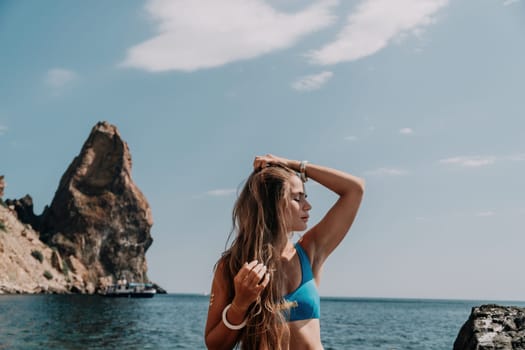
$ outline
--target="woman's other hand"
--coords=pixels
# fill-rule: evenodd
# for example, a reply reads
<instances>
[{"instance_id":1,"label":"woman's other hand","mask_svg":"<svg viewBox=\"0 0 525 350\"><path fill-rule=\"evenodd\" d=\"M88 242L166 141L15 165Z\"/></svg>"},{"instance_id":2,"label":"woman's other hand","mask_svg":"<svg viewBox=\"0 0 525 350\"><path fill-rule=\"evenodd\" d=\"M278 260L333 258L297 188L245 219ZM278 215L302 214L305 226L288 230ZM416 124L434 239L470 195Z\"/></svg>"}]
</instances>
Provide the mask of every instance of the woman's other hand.
<instances>
[{"instance_id":1,"label":"woman's other hand","mask_svg":"<svg viewBox=\"0 0 525 350\"><path fill-rule=\"evenodd\" d=\"M234 283L235 295L232 303L232 307L236 307L241 310L246 311L252 303L256 301L264 289L268 284L270 279L270 275L267 270L267 268L263 263L259 263L255 260L244 264L234 278Z\"/></svg>"}]
</instances>

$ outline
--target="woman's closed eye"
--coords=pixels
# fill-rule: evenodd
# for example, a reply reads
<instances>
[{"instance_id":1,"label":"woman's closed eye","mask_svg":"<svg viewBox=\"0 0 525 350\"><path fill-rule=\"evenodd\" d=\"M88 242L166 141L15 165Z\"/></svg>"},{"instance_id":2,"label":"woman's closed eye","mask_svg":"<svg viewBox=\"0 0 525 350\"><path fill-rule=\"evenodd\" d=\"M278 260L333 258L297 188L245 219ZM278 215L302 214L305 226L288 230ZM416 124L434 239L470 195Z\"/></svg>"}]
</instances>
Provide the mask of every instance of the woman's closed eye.
<instances>
[{"instance_id":1,"label":"woman's closed eye","mask_svg":"<svg viewBox=\"0 0 525 350\"><path fill-rule=\"evenodd\" d=\"M298 195L293 197L293 199L294 201L301 202L301 200L306 200L307 197L309 197L305 194L300 194Z\"/></svg>"}]
</instances>

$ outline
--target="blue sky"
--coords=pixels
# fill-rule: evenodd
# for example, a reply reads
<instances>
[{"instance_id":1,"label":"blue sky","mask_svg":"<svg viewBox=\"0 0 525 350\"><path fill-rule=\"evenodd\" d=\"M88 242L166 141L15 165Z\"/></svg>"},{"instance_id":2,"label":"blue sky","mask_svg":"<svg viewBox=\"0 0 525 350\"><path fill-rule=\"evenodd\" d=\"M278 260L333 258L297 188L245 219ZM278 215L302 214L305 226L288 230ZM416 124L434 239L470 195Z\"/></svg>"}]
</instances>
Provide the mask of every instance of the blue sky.
<instances>
[{"instance_id":1,"label":"blue sky","mask_svg":"<svg viewBox=\"0 0 525 350\"><path fill-rule=\"evenodd\" d=\"M51 201L60 178L97 122L103 119L117 126L132 153L134 179L152 206L154 242L147 255L150 278L173 293L208 293L214 264L225 246L236 189L249 174L254 155L270 153L336 167L367 179L367 190L359 215L347 238L326 263L320 293L329 296L395 297L524 300L523 257L525 217L525 105L523 101L525 74L525 2L521 0L367 0L353 1L259 0L214 0L49 2L3 0L0 5L0 173L6 175L5 199L32 195L37 214ZM312 182L307 182L313 222L319 220L335 197Z\"/></svg>"}]
</instances>

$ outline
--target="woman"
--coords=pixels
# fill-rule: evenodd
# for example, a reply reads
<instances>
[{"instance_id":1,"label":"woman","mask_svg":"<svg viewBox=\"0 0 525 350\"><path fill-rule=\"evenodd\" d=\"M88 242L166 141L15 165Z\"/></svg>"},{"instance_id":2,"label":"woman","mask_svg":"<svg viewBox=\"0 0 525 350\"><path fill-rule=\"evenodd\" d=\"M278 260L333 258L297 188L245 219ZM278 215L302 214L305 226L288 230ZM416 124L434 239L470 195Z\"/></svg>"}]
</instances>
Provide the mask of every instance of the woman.
<instances>
[{"instance_id":1,"label":"woman","mask_svg":"<svg viewBox=\"0 0 525 350\"><path fill-rule=\"evenodd\" d=\"M321 349L318 287L324 262L344 238L356 216L364 191L364 180L346 173L314 164L268 155L255 157L254 170L247 180L235 204L233 212L233 231L236 235L229 249L225 251L217 263L213 280L204 341L209 349L231 349L239 343L242 350ZM308 230L296 244L292 244L293 231L306 231L311 205L307 200L303 184L309 178L338 194L339 198L319 223Z\"/></svg>"}]
</instances>

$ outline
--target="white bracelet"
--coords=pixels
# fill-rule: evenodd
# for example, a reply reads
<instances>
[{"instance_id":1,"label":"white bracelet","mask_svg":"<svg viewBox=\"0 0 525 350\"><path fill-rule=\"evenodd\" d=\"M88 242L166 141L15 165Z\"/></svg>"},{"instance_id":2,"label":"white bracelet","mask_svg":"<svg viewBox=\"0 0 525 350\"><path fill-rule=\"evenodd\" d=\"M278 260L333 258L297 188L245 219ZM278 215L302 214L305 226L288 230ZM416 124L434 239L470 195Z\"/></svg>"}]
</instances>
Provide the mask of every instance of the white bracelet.
<instances>
[{"instance_id":1,"label":"white bracelet","mask_svg":"<svg viewBox=\"0 0 525 350\"><path fill-rule=\"evenodd\" d=\"M306 163L307 165L308 161L304 160L300 162L300 166L299 169L300 173L300 177L303 183L306 182L307 182L308 179L306 173Z\"/></svg>"},{"instance_id":2,"label":"white bracelet","mask_svg":"<svg viewBox=\"0 0 525 350\"><path fill-rule=\"evenodd\" d=\"M247 318L245 318L243 322L238 325L234 325L228 322L226 315L227 311L229 310L232 305L230 302L224 309L222 313L222 319L225 326L231 330L239 330L245 327L247 323Z\"/></svg>"}]
</instances>

